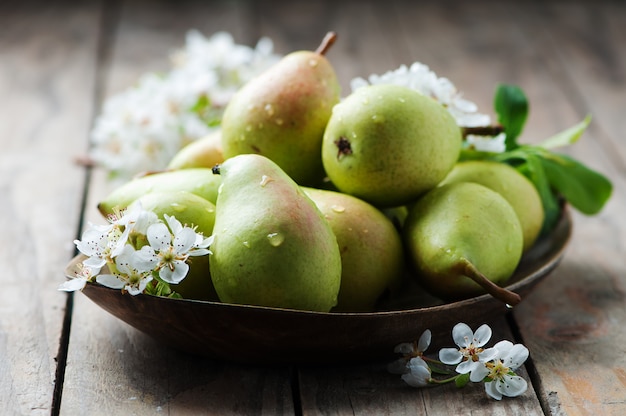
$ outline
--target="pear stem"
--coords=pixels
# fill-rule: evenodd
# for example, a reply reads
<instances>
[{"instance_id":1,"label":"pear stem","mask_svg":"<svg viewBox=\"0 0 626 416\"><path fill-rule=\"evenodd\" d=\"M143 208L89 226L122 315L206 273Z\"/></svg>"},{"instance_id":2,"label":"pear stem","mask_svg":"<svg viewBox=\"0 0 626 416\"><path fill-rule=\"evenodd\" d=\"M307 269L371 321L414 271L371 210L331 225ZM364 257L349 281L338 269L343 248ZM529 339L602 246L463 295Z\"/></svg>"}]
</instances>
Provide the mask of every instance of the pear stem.
<instances>
[{"instance_id":1,"label":"pear stem","mask_svg":"<svg viewBox=\"0 0 626 416\"><path fill-rule=\"evenodd\" d=\"M505 131L502 125L490 125L488 126L466 127L462 127L462 134L464 138L468 135L489 136L495 136Z\"/></svg>"},{"instance_id":2,"label":"pear stem","mask_svg":"<svg viewBox=\"0 0 626 416\"><path fill-rule=\"evenodd\" d=\"M521 302L521 298L518 294L501 287L490 280L477 269L471 262L466 259L462 259L459 265L463 274L471 279L482 287L488 294L510 306L514 306Z\"/></svg>"},{"instance_id":3,"label":"pear stem","mask_svg":"<svg viewBox=\"0 0 626 416\"><path fill-rule=\"evenodd\" d=\"M325 55L332 45L333 45L337 38L337 34L336 33L331 31L327 33L321 43L315 51L315 53L322 55Z\"/></svg>"}]
</instances>

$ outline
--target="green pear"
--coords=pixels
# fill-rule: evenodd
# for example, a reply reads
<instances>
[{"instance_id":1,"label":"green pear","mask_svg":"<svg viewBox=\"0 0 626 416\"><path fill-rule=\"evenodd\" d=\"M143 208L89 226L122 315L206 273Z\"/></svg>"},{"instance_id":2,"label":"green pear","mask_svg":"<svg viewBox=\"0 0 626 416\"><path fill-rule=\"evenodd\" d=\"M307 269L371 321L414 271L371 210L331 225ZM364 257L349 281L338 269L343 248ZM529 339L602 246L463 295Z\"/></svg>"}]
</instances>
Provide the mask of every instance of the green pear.
<instances>
[{"instance_id":1,"label":"green pear","mask_svg":"<svg viewBox=\"0 0 626 416\"><path fill-rule=\"evenodd\" d=\"M135 178L123 184L115 189L99 202L97 207L103 216L111 215L115 209L123 209L142 196L154 192L163 192L186 191L197 195L215 204L217 197L218 189L221 183L221 178L213 174L211 169L207 168L194 168L179 170L158 172Z\"/></svg>"},{"instance_id":2,"label":"green pear","mask_svg":"<svg viewBox=\"0 0 626 416\"><path fill-rule=\"evenodd\" d=\"M421 195L436 186L451 170L459 157L462 140L461 131L448 111L435 100L403 86L380 84L360 87L335 107L324 134L322 149L323 164L328 176L340 191L357 196L377 206L388 207L404 205L415 200Z\"/></svg>"},{"instance_id":3,"label":"green pear","mask_svg":"<svg viewBox=\"0 0 626 416\"><path fill-rule=\"evenodd\" d=\"M521 258L523 246L523 237L519 219L510 204L498 193L482 185L470 182L461 182L438 187L430 191L411 207L404 226L404 238L409 257L421 283L429 292L445 300L454 300L472 297L486 292L512 306L520 301L519 295L502 288L514 272Z\"/></svg>"},{"instance_id":4,"label":"green pear","mask_svg":"<svg viewBox=\"0 0 626 416\"><path fill-rule=\"evenodd\" d=\"M173 216L184 225L194 228L205 237L212 235L215 218L215 205L200 196L184 191L176 191L174 192L153 192L145 195L136 200L133 204L140 204L143 209L153 212L164 221L164 215ZM188 274L182 282L170 287L184 298L199 300L218 300L209 272L209 256L202 256L192 257L188 260L190 268Z\"/></svg>"},{"instance_id":5,"label":"green pear","mask_svg":"<svg viewBox=\"0 0 626 416\"><path fill-rule=\"evenodd\" d=\"M328 221L337 239L341 255L342 267L341 284L338 297L338 304L332 311L364 312L374 310L376 303L386 291L398 287L404 271L404 256L401 238L392 221L379 210L367 202L346 194L321 189L303 188L306 194L312 199Z\"/></svg>"},{"instance_id":6,"label":"green pear","mask_svg":"<svg viewBox=\"0 0 626 416\"><path fill-rule=\"evenodd\" d=\"M223 183L217 200L213 242L211 246L210 268L214 286L222 302L327 312L336 304L341 281L341 258L336 238L329 224L314 203L292 179L276 163L261 155L245 154L230 158L213 170L222 177Z\"/></svg>"},{"instance_id":7,"label":"green pear","mask_svg":"<svg viewBox=\"0 0 626 416\"><path fill-rule=\"evenodd\" d=\"M188 144L178 151L170 161L168 165L168 169L173 170L179 169L200 168L210 168L224 161L223 150L221 138L221 131L217 130Z\"/></svg>"},{"instance_id":8,"label":"green pear","mask_svg":"<svg viewBox=\"0 0 626 416\"><path fill-rule=\"evenodd\" d=\"M442 182L441 184L464 182L474 182L485 186L501 194L512 206L519 218L522 228L524 240L524 252L531 248L539 235L543 225L545 214L540 196L534 185L528 178L511 166L500 162L481 160L459 162Z\"/></svg>"},{"instance_id":9,"label":"green pear","mask_svg":"<svg viewBox=\"0 0 626 416\"><path fill-rule=\"evenodd\" d=\"M270 158L298 183L304 185L316 185L324 177L321 159L321 146L323 133L334 106L340 100L340 86L334 70L324 53L335 37L331 34L317 51L298 51L290 53L260 75L243 86L232 98L225 109L221 125L224 156L228 158L240 154L259 154Z\"/></svg>"}]
</instances>

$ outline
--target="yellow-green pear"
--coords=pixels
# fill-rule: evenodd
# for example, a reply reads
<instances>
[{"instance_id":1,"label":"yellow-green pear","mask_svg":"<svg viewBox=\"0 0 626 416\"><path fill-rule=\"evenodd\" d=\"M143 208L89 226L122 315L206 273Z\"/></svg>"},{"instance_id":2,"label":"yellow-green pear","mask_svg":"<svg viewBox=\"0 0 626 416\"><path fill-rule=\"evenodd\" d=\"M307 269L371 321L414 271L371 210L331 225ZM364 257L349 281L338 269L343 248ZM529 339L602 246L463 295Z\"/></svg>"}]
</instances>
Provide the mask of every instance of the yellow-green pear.
<instances>
[{"instance_id":1,"label":"yellow-green pear","mask_svg":"<svg viewBox=\"0 0 626 416\"><path fill-rule=\"evenodd\" d=\"M240 154L258 154L270 158L300 185L315 185L321 181L324 175L321 159L321 149L322 137L333 107L340 100L340 86L334 70L324 53L335 37L332 33L317 51L298 51L290 53L260 75L243 86L232 98L225 109L221 125L224 157L228 158Z\"/></svg>"},{"instance_id":2,"label":"yellow-green pear","mask_svg":"<svg viewBox=\"0 0 626 416\"><path fill-rule=\"evenodd\" d=\"M200 168L210 168L224 161L223 150L220 130L215 131L188 144L178 151L170 161L168 165L168 169L173 170L179 169Z\"/></svg>"},{"instance_id":3,"label":"yellow-green pear","mask_svg":"<svg viewBox=\"0 0 626 416\"><path fill-rule=\"evenodd\" d=\"M328 221L337 239L341 255L342 265L341 283L337 306L332 310L339 312L365 312L374 310L377 302L385 292L399 285L404 269L404 260L403 247L400 235L389 218L371 204L350 195L327 190L303 188L306 194L312 199Z\"/></svg>"},{"instance_id":4,"label":"yellow-green pear","mask_svg":"<svg viewBox=\"0 0 626 416\"><path fill-rule=\"evenodd\" d=\"M227 159L213 170L223 178L216 206L216 215L210 259L210 268L214 286L221 301L231 303L327 312L336 305L341 279L341 258L336 238L329 224L314 203L303 191L276 163L261 155L245 154Z\"/></svg>"},{"instance_id":5,"label":"yellow-green pear","mask_svg":"<svg viewBox=\"0 0 626 416\"><path fill-rule=\"evenodd\" d=\"M500 162L483 160L460 161L440 184L463 182L474 182L485 186L501 194L511 205L517 214L521 224L524 238L524 252L531 248L539 235L544 221L544 212L542 203L539 193L533 184L528 178L511 166Z\"/></svg>"},{"instance_id":6,"label":"yellow-green pear","mask_svg":"<svg viewBox=\"0 0 626 416\"><path fill-rule=\"evenodd\" d=\"M436 186L450 171L459 158L462 140L461 131L452 115L435 100L403 86L383 84L360 87L334 107L332 115L325 130L322 148L323 165L329 178L341 192L352 194L380 207L400 206L414 201L421 195Z\"/></svg>"},{"instance_id":7,"label":"yellow-green pear","mask_svg":"<svg viewBox=\"0 0 626 416\"><path fill-rule=\"evenodd\" d=\"M510 204L498 193L482 185L470 182L461 182L445 185L431 190L410 208L404 227L405 244L412 264L422 285L431 293L445 300L457 300L487 293L512 306L521 300L518 294L501 288L513 274L521 258L523 246L523 237L519 219Z\"/></svg>"},{"instance_id":8,"label":"yellow-green pear","mask_svg":"<svg viewBox=\"0 0 626 416\"><path fill-rule=\"evenodd\" d=\"M133 204L140 204L143 209L154 212L160 219L165 220L164 215L173 216L184 226L189 226L205 237L209 237L213 231L215 216L215 205L200 196L184 191L175 191L173 192L153 192L145 195L136 200ZM188 274L182 282L170 287L184 298L200 300L218 300L209 272L209 255L203 256L190 257L188 261L190 268Z\"/></svg>"},{"instance_id":9,"label":"yellow-green pear","mask_svg":"<svg viewBox=\"0 0 626 416\"><path fill-rule=\"evenodd\" d=\"M213 174L211 168L193 168L179 170L158 172L135 178L123 184L115 189L99 202L97 208L104 217L111 215L115 209L123 209L142 196L154 192L166 192L185 191L199 196L215 204L219 187L221 183L221 178Z\"/></svg>"}]
</instances>

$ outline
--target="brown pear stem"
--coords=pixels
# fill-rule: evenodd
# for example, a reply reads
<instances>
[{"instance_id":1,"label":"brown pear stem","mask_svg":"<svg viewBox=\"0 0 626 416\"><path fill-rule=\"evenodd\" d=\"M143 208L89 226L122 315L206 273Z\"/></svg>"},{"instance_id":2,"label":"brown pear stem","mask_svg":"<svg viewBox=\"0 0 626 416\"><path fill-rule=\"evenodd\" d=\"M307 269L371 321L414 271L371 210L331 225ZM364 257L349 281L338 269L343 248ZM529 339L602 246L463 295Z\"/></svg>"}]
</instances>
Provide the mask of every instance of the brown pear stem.
<instances>
[{"instance_id":1,"label":"brown pear stem","mask_svg":"<svg viewBox=\"0 0 626 416\"><path fill-rule=\"evenodd\" d=\"M521 298L518 294L501 287L490 280L479 271L472 263L465 259L462 259L460 263L462 273L478 284L488 293L495 298L510 306L514 306L521 302Z\"/></svg>"},{"instance_id":2,"label":"brown pear stem","mask_svg":"<svg viewBox=\"0 0 626 416\"><path fill-rule=\"evenodd\" d=\"M326 53L334 43L335 42L337 38L337 34L336 33L331 31L327 33L321 43L316 50L315 53L322 55L325 55Z\"/></svg>"},{"instance_id":3,"label":"brown pear stem","mask_svg":"<svg viewBox=\"0 0 626 416\"><path fill-rule=\"evenodd\" d=\"M489 136L495 136L503 132L504 130L503 126L499 125L492 125L488 126L464 127L462 129L463 138L468 135Z\"/></svg>"}]
</instances>

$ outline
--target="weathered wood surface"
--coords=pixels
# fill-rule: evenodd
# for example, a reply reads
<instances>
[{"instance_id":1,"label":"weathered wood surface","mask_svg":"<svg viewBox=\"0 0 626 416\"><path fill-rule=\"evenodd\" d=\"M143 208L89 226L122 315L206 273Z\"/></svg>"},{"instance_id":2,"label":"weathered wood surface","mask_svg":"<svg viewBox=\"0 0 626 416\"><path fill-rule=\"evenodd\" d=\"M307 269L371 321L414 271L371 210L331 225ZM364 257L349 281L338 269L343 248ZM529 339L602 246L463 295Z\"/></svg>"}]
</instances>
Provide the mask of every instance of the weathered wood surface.
<instances>
[{"instance_id":1,"label":"weathered wood surface","mask_svg":"<svg viewBox=\"0 0 626 416\"><path fill-rule=\"evenodd\" d=\"M626 7L621 1L582 2L426 2L392 1L152 2L142 1L63 5L0 6L0 205L0 261L4 266L0 304L0 414L293 414L407 414L430 415L463 414L625 414L626 410L626 346L624 292L626 273L623 257L626 227L623 218L626 150L624 143L626 96ZM62 338L66 296L54 290L62 280L63 266L71 256L81 216L85 171L71 162L87 148L89 127L103 99L132 85L145 72L169 69L168 53L183 46L186 31L195 28L208 35L222 29L231 32L239 43L254 44L260 36L270 36L278 53L314 48L327 30L336 30L340 37L328 56L335 66L346 96L350 79L420 61L450 79L488 114L496 82L520 84L530 99L531 113L522 139L535 142L579 121L589 112L594 118L588 132L567 152L611 177L616 193L604 211L594 218L575 214L574 238L560 267L514 312L514 321L502 320L494 327L494 340L520 335L532 354L525 377L534 384L522 398L498 402L488 399L480 386L415 390L385 371L385 363L320 368L254 367L191 357L163 347L100 309L79 293L71 297L69 345ZM97 168L89 177L85 220L100 221L94 204L113 187ZM58 351L63 378L55 383Z\"/></svg>"},{"instance_id":2,"label":"weathered wood surface","mask_svg":"<svg viewBox=\"0 0 626 416\"><path fill-rule=\"evenodd\" d=\"M59 283L59 271L73 254L72 241L76 235L84 183L84 171L74 164L73 157L86 149L86 137L93 115L93 93L100 8L89 2L69 8L38 4L34 7L2 2L0 6L0 228L0 262L2 266L0 300L0 415L51 414L61 336L65 316L66 296L55 290Z\"/></svg>"}]
</instances>

